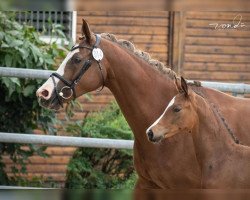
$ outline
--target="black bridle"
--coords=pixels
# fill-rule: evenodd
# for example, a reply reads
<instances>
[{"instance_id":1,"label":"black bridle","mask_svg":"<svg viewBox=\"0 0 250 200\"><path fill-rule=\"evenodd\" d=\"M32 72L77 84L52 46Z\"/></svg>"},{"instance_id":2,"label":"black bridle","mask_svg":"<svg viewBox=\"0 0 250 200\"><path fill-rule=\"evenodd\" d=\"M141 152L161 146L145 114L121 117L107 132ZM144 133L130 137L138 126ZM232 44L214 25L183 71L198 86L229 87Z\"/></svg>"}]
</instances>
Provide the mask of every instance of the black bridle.
<instances>
[{"instance_id":1,"label":"black bridle","mask_svg":"<svg viewBox=\"0 0 250 200\"><path fill-rule=\"evenodd\" d=\"M63 106L62 98L63 99L68 99L72 97L73 96L74 100L76 97L75 86L78 84L82 77L85 73L91 66L92 65L92 61L90 60L86 60L83 65L83 66L73 81L69 81L64 78L64 77L57 73L56 72L51 74L50 76L52 79L54 86L56 95L54 99L57 98L62 108ZM96 35L96 41L93 47L86 46L84 45L80 45L72 47L71 51L74 51L75 49L82 48L89 49L92 53L93 60L95 60L98 64L102 78L102 83L103 81L102 87L97 91L101 91L104 87L104 81L103 70L100 61L101 61L103 57L103 53L101 49L99 48L98 47L100 43L101 39L101 36L97 34ZM58 90L56 86L55 77L62 81L65 85L65 86L61 88L60 93ZM68 90L70 91L70 95L66 97L65 98L64 93L67 89Z\"/></svg>"}]
</instances>

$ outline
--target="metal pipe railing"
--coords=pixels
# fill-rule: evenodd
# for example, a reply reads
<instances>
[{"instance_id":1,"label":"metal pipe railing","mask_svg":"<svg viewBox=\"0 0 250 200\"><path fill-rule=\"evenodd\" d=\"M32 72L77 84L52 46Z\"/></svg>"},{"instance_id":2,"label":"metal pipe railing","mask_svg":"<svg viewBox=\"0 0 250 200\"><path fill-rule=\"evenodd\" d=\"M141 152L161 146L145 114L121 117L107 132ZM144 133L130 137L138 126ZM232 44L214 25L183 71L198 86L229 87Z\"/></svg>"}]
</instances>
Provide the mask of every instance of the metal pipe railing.
<instances>
[{"instance_id":1,"label":"metal pipe railing","mask_svg":"<svg viewBox=\"0 0 250 200\"><path fill-rule=\"evenodd\" d=\"M11 77L23 78L40 79L48 79L51 73L55 71L47 70L30 69L20 68L0 67L0 76ZM241 83L230 83L216 82L204 81L200 81L202 86L211 88L219 90L223 92L228 92L241 94L250 93L250 86L249 84Z\"/></svg>"},{"instance_id":2,"label":"metal pipe railing","mask_svg":"<svg viewBox=\"0 0 250 200\"><path fill-rule=\"evenodd\" d=\"M6 67L0 67L0 76L7 77L27 78L34 79L48 79L50 76L54 71L49 70L33 69L18 68Z\"/></svg>"},{"instance_id":3,"label":"metal pipe railing","mask_svg":"<svg viewBox=\"0 0 250 200\"><path fill-rule=\"evenodd\" d=\"M231 83L215 82L205 81L201 81L201 85L205 87L213 88L224 92L228 92L242 94L250 93L250 86L249 84L241 83Z\"/></svg>"},{"instance_id":4,"label":"metal pipe railing","mask_svg":"<svg viewBox=\"0 0 250 200\"><path fill-rule=\"evenodd\" d=\"M133 149L134 140L109 139L99 138L88 138L78 137L62 136L40 135L31 134L9 133L0 132L0 142L7 143L29 144L36 144L50 146L67 146L76 147L97 148L103 148L124 149Z\"/></svg>"}]
</instances>

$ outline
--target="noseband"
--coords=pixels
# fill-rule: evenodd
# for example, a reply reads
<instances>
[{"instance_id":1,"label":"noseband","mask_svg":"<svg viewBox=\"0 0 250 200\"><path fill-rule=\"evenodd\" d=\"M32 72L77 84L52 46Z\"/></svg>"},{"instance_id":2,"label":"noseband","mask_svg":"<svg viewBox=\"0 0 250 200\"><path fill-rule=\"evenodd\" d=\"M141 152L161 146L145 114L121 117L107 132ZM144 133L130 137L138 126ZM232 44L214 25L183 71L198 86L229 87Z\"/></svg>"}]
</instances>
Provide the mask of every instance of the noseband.
<instances>
[{"instance_id":1,"label":"noseband","mask_svg":"<svg viewBox=\"0 0 250 200\"><path fill-rule=\"evenodd\" d=\"M50 76L52 79L54 86L55 91L56 93L56 97L54 98L57 98L62 108L63 106L63 104L62 99L66 99L65 100L70 98L73 96L74 100L76 97L75 86L78 84L82 77L85 73L91 66L92 65L92 61L90 60L86 60L88 61L85 61L81 69L73 81L69 81L64 78L64 77L57 73L56 72L51 74ZM101 49L99 48L98 47L100 43L101 39L101 36L97 34L96 35L96 41L93 47L92 47L81 45L76 46L72 47L71 51L73 51L76 49L80 48L84 48L90 50L92 53L93 61L94 59L97 63L99 67L102 78L102 83L103 81L102 87L97 91L101 91L104 87L104 81L103 70L100 61L101 61L103 57L103 53ZM55 77L62 81L65 85L65 86L61 88L60 93L58 90L56 86ZM64 92L68 90L71 93L67 96L64 96Z\"/></svg>"}]
</instances>

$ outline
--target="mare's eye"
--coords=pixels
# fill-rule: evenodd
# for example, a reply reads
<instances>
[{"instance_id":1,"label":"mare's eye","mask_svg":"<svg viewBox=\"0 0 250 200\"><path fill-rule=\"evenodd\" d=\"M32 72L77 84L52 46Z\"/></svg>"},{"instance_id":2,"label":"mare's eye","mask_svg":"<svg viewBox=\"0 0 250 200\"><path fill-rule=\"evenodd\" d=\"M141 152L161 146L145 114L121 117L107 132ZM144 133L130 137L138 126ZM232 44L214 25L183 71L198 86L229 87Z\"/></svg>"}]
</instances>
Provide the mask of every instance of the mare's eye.
<instances>
[{"instance_id":1,"label":"mare's eye","mask_svg":"<svg viewBox=\"0 0 250 200\"><path fill-rule=\"evenodd\" d=\"M174 113L175 112L177 112L181 111L181 107L177 106L173 108Z\"/></svg>"},{"instance_id":2,"label":"mare's eye","mask_svg":"<svg viewBox=\"0 0 250 200\"><path fill-rule=\"evenodd\" d=\"M77 64L81 62L81 58L77 57L74 58L74 63Z\"/></svg>"}]
</instances>

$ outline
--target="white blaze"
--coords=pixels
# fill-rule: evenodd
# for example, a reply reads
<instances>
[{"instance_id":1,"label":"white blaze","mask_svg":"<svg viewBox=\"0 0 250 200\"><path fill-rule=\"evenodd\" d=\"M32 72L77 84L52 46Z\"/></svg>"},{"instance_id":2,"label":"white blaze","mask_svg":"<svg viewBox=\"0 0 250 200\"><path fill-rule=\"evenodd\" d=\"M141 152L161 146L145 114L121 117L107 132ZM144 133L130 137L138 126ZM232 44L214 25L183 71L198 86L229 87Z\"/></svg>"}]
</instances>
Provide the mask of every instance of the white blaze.
<instances>
[{"instance_id":1,"label":"white blaze","mask_svg":"<svg viewBox=\"0 0 250 200\"><path fill-rule=\"evenodd\" d=\"M64 70L67 63L74 55L74 54L79 52L79 48L75 49L74 51L70 51L62 63L57 70L57 73L61 75L62 77L64 74ZM60 80L56 79L56 83Z\"/></svg>"},{"instance_id":2,"label":"white blaze","mask_svg":"<svg viewBox=\"0 0 250 200\"><path fill-rule=\"evenodd\" d=\"M176 97L175 95L172 100L171 100L162 114L150 127L146 130L146 134L151 128L152 130L152 126L153 128L157 123L158 125L158 123L167 111L169 108L170 107L174 104L175 100L175 96Z\"/></svg>"},{"instance_id":3,"label":"white blaze","mask_svg":"<svg viewBox=\"0 0 250 200\"><path fill-rule=\"evenodd\" d=\"M49 99L51 97L53 89L54 89L54 85L51 76L37 91L37 93L39 93L45 90L46 90L50 93L49 94L45 99ZM74 51L70 51L59 67L56 72L62 76L64 75L64 73L65 67L68 61L72 58L74 54L79 52L79 48L75 49ZM56 85L59 81L59 79L57 78L55 78Z\"/></svg>"}]
</instances>

